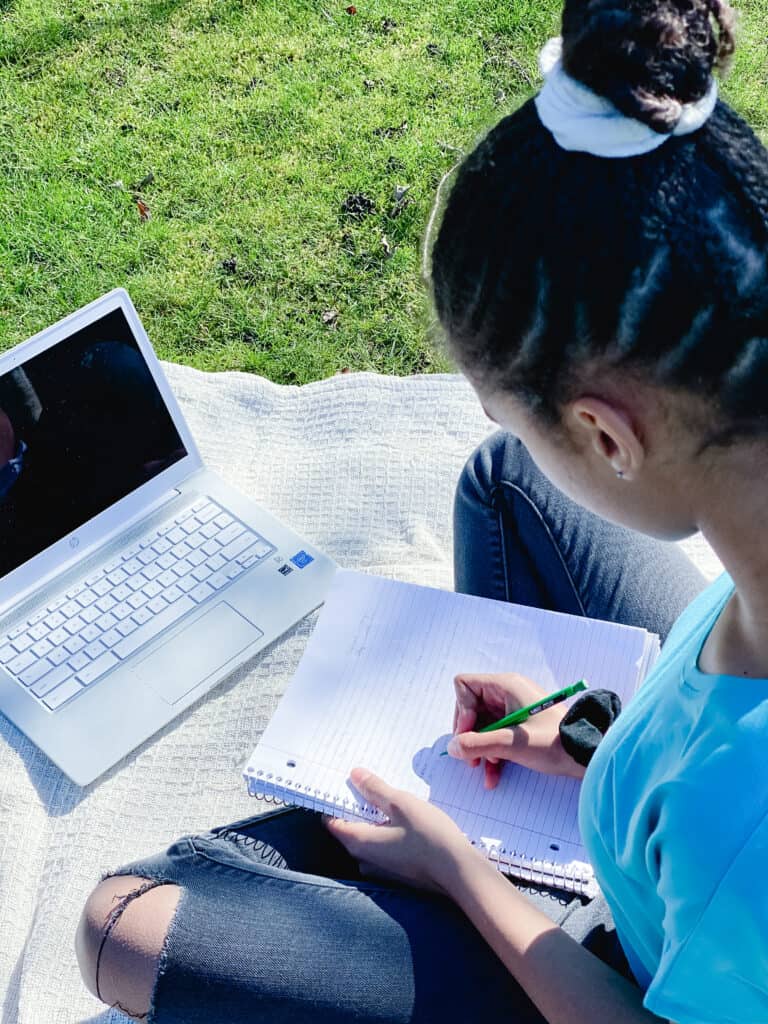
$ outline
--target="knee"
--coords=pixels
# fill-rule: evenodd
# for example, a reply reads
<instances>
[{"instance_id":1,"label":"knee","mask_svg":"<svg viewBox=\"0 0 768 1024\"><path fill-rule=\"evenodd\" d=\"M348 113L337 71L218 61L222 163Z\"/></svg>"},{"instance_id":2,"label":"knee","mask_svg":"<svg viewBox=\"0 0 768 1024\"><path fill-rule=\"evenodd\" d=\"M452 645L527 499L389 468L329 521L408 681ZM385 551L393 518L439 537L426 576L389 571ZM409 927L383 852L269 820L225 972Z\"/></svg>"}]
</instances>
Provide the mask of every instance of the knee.
<instances>
[{"instance_id":1,"label":"knee","mask_svg":"<svg viewBox=\"0 0 768 1024\"><path fill-rule=\"evenodd\" d=\"M530 472L531 462L530 456L521 441L515 436L503 431L497 431L482 442L474 451L466 463L459 480L456 497L456 512L460 515L463 510L479 503L486 507L493 507L497 490L502 482L521 484Z\"/></svg>"},{"instance_id":2,"label":"knee","mask_svg":"<svg viewBox=\"0 0 768 1024\"><path fill-rule=\"evenodd\" d=\"M178 886L156 882L135 876L114 876L99 883L87 900L78 926L75 945L77 957L83 979L88 989L104 1002L139 1020L144 1020L149 1012L162 950L181 892Z\"/></svg>"}]
</instances>

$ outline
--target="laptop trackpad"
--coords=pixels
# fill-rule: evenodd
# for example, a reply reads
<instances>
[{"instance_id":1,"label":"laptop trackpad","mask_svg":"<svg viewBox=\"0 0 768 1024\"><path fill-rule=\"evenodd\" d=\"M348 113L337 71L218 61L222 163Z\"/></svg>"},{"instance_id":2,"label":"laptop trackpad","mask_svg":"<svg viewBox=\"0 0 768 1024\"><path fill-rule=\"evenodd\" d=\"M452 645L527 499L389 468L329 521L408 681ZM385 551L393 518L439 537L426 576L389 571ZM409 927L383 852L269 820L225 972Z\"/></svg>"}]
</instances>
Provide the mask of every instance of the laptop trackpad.
<instances>
[{"instance_id":1,"label":"laptop trackpad","mask_svg":"<svg viewBox=\"0 0 768 1024\"><path fill-rule=\"evenodd\" d=\"M160 648L141 661L134 670L139 679L170 704L174 704L203 682L223 665L261 637L263 633L226 603L220 603L178 633Z\"/></svg>"}]
</instances>

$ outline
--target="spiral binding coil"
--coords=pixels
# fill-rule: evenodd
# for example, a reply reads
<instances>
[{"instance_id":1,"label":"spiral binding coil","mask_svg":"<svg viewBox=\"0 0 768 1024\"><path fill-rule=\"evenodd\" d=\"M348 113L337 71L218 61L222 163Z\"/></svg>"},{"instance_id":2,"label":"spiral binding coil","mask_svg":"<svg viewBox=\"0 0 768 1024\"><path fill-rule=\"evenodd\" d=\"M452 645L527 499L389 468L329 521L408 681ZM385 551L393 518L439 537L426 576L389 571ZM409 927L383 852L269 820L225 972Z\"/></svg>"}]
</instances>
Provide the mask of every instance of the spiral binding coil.
<instances>
[{"instance_id":1,"label":"spiral binding coil","mask_svg":"<svg viewBox=\"0 0 768 1024\"><path fill-rule=\"evenodd\" d=\"M352 800L348 797L321 790L268 771L249 769L245 773L250 796L271 804L286 804L298 806L334 817L350 816L382 824L388 820L384 814L371 805ZM484 850L489 860L501 871L529 884L544 886L584 895L592 896L598 890L590 865L576 863L560 865L552 861L535 860L516 850L500 845L489 847L470 839L472 845Z\"/></svg>"}]
</instances>

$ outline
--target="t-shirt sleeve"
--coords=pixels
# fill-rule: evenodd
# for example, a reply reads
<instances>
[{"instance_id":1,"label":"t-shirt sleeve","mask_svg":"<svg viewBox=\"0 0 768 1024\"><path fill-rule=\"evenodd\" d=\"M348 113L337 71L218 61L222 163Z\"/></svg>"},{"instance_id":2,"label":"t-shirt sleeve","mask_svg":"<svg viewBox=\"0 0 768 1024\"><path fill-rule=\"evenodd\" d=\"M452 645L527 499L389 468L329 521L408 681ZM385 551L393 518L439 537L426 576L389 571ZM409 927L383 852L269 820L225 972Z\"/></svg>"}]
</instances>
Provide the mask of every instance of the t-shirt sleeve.
<instances>
[{"instance_id":1,"label":"t-shirt sleeve","mask_svg":"<svg viewBox=\"0 0 768 1024\"><path fill-rule=\"evenodd\" d=\"M768 819L767 815L746 838L718 880L707 888L709 896L700 891L702 903L680 898L686 884L677 871L672 875L660 865L658 890L665 906L664 930L666 935L659 967L645 995L644 1006L659 1017L683 1024L768 1024ZM706 873L701 860L688 875L703 883ZM715 801L711 807L711 815L718 815ZM707 858L707 850L701 850L701 858Z\"/></svg>"}]
</instances>

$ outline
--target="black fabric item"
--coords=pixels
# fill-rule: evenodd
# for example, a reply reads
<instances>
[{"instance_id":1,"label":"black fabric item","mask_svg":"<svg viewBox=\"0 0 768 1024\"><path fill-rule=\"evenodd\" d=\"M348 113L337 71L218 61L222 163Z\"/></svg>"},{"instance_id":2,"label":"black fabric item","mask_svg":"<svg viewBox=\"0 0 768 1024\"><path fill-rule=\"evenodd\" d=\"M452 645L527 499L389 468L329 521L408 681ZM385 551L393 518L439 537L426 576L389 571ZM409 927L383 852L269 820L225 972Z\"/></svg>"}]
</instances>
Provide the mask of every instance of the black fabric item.
<instances>
[{"instance_id":1,"label":"black fabric item","mask_svg":"<svg viewBox=\"0 0 768 1024\"><path fill-rule=\"evenodd\" d=\"M583 766L588 765L603 736L621 712L622 706L619 696L614 692L603 689L597 689L585 694L575 701L561 721L559 731L563 748L575 761Z\"/></svg>"}]
</instances>

